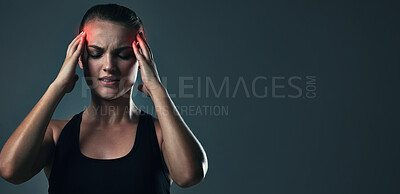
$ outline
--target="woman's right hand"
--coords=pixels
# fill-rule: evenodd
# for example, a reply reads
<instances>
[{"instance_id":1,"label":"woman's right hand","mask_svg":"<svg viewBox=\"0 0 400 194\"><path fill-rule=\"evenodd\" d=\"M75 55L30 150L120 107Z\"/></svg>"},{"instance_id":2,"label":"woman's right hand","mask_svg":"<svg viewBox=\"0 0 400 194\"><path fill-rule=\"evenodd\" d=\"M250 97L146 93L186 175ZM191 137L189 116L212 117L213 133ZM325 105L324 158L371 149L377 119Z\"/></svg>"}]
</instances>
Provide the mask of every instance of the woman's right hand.
<instances>
[{"instance_id":1,"label":"woman's right hand","mask_svg":"<svg viewBox=\"0 0 400 194\"><path fill-rule=\"evenodd\" d=\"M84 46L85 42L86 34L85 32L81 32L69 45L67 50L66 57L64 61L63 65L58 75L54 81L53 84L55 83L64 93L68 93L72 91L75 85L75 83L78 79L79 78L75 71L78 60L82 53Z\"/></svg>"}]
</instances>

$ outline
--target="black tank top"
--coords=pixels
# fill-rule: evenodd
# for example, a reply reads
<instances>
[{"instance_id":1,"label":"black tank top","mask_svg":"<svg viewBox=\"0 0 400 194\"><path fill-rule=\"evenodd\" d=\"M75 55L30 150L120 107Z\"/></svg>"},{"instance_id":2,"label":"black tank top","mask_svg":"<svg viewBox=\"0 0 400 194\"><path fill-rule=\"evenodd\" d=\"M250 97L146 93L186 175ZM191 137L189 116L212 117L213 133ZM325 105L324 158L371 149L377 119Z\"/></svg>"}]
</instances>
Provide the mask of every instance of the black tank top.
<instances>
[{"instance_id":1,"label":"black tank top","mask_svg":"<svg viewBox=\"0 0 400 194\"><path fill-rule=\"evenodd\" d=\"M49 180L48 194L53 194L120 194L170 194L170 181L169 177L164 169L166 166L159 148L153 120L151 115L141 110L140 116L133 147L128 154L122 157L114 159L96 159L87 157L81 153L79 145L79 134L83 111L73 116L63 129L56 144L53 164Z\"/></svg>"}]
</instances>

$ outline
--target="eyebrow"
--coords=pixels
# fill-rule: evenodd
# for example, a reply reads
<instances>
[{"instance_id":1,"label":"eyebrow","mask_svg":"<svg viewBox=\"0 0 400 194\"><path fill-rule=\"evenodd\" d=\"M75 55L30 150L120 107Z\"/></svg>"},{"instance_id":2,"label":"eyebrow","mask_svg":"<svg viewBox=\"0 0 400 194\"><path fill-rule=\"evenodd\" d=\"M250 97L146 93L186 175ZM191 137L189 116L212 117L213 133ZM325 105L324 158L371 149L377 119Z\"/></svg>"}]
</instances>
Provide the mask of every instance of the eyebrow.
<instances>
[{"instance_id":1,"label":"eyebrow","mask_svg":"<svg viewBox=\"0 0 400 194\"><path fill-rule=\"evenodd\" d=\"M114 49L114 52L118 52L126 49L132 49L132 50L134 49L130 46L126 46L122 47ZM96 49L99 50L103 51L104 49L96 45L90 45L87 47L91 47Z\"/></svg>"}]
</instances>

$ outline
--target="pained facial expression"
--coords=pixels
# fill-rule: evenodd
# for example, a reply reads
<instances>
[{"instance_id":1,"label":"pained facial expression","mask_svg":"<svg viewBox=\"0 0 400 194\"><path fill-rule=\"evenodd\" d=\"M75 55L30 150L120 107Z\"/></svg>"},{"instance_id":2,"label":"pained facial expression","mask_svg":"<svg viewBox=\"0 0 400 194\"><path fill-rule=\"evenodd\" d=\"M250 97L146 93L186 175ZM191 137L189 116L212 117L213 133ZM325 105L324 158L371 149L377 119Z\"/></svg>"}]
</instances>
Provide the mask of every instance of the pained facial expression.
<instances>
[{"instance_id":1,"label":"pained facial expression","mask_svg":"<svg viewBox=\"0 0 400 194\"><path fill-rule=\"evenodd\" d=\"M83 31L86 31L86 41L85 48L79 61L80 68L84 70L84 74L88 85L94 94L102 98L110 100L117 98L127 93L135 82L137 77L138 66L137 61L132 48L132 43L135 39L137 31L126 27L120 24L108 21L101 20L95 19L97 20L92 20L85 24ZM111 80L116 79L120 81L101 80L104 76L112 76Z\"/></svg>"}]
</instances>

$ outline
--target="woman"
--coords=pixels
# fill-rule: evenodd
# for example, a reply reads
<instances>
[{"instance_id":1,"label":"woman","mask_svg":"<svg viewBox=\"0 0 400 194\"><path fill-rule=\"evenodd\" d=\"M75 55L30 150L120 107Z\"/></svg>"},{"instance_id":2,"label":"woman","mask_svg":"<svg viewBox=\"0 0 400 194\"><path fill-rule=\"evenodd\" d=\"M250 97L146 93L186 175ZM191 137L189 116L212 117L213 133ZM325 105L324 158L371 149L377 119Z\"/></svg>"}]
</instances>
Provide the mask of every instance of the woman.
<instances>
[{"instance_id":1,"label":"woman","mask_svg":"<svg viewBox=\"0 0 400 194\"><path fill-rule=\"evenodd\" d=\"M3 178L12 183L19 184L29 180L44 168L46 175L49 180L49 193L168 193L172 180L181 187L189 187L200 182L207 172L208 164L204 149L183 120L160 80L150 48L146 40L142 23L133 11L125 7L114 4L97 5L89 9L82 19L80 33L69 45L64 63L56 79L52 82L43 96L9 138L0 153L0 171ZM84 72L86 81L91 90L91 104L83 111L66 120L55 120L51 119L55 109L65 94L71 92L78 78L75 73L76 63ZM137 108L131 97L138 70L144 83L137 88L151 98L155 106L158 119Z\"/></svg>"}]
</instances>

